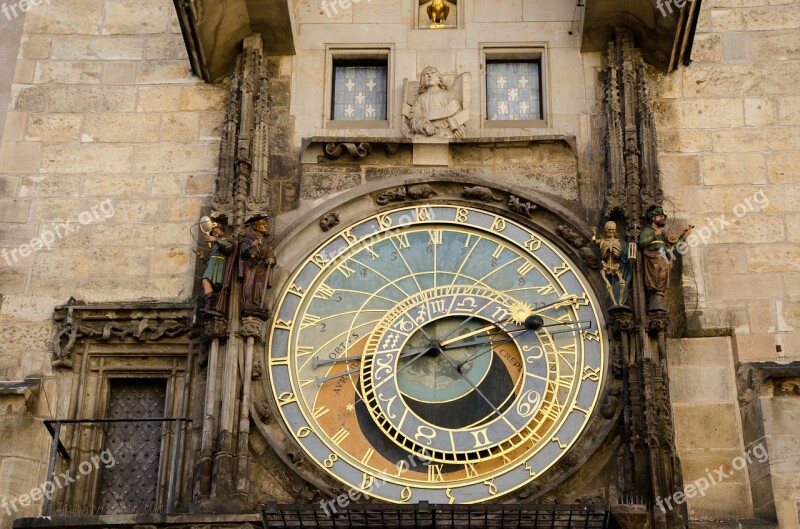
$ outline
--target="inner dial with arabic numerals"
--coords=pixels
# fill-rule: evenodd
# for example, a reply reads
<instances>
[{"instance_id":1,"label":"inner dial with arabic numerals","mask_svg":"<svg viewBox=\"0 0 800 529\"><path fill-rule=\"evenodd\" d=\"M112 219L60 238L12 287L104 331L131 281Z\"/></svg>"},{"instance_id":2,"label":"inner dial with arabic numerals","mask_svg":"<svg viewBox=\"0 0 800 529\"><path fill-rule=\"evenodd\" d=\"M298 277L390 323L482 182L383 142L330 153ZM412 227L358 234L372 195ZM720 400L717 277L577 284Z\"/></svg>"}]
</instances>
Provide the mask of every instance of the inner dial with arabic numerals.
<instances>
[{"instance_id":1,"label":"inner dial with arabic numerals","mask_svg":"<svg viewBox=\"0 0 800 529\"><path fill-rule=\"evenodd\" d=\"M269 380L284 423L299 445L320 468L350 487L391 502L470 503L489 500L529 483L558 461L579 437L597 403L606 369L606 344L600 312L585 279L559 250L531 229L502 216L473 208L433 204L398 209L361 220L328 240L292 275L275 311L268 350Z\"/></svg>"}]
</instances>

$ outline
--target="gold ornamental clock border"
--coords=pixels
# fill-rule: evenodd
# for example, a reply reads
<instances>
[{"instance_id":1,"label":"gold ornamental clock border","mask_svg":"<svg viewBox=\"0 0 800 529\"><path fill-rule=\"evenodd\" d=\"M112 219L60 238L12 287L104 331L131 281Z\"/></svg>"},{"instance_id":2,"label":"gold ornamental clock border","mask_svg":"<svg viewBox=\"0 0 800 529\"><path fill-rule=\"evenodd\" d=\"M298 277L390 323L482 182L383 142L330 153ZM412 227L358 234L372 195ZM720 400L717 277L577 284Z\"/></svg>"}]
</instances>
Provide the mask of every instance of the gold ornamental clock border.
<instances>
[{"instance_id":1,"label":"gold ornamental clock border","mask_svg":"<svg viewBox=\"0 0 800 529\"><path fill-rule=\"evenodd\" d=\"M597 330L600 334L600 379L589 410L583 410L585 417L573 438L560 455L552 459L547 466L539 471L537 476L541 475L563 458L563 457L581 437L592 417L602 394L607 377L608 357L607 337L602 327L603 315L593 289L579 269L570 258L565 255L563 251L533 229L523 225L516 221L497 213L479 208L436 201L435 202L399 207L364 217L329 237L296 266L294 272L287 279L276 306L280 308L291 291L295 280L308 264L313 262L320 268L311 284L315 283L318 276L329 266L333 266L338 255L327 261L320 259L320 252L335 239L340 237L349 243L342 255L360 244L379 242L390 237L392 231L399 229L407 229L417 226L434 224L439 225L461 225L456 221L434 219L419 213L442 207L455 209L457 213L461 211L475 211L495 218L495 223L511 223L545 245L572 271L582 289L591 300L591 307L595 320L599 325ZM360 238L354 237L351 231L355 226L376 220L381 229ZM474 226L474 228L505 240L532 256L531 250L520 247L518 242L503 234L504 227L499 231L482 226ZM416 216L416 220L406 224L393 225L385 223L390 215L399 212L407 212ZM289 431L291 440L297 444L314 460L318 467L341 482L345 481L328 469L300 442L296 438L294 432ZM531 475L531 479L523 481L511 489L503 491L504 495L530 483L535 478ZM484 480L489 474L493 476L507 473L510 467L504 466L482 477ZM541 443L525 455L525 460L541 450L545 443ZM300 406L301 412L308 424L317 426L314 421L310 421L305 410ZM326 442L328 434L317 435L330 450L335 450ZM414 484L420 488L442 488L442 485L434 485ZM554 280L564 290L559 277L550 270ZM272 329L281 327L276 313L275 320L272 324ZM279 405L284 426L289 430L287 420ZM560 422L564 420L574 408L570 407L561 417ZM397 501L396 499L382 497L371 492L370 495L389 501ZM273 398L276 398L276 387L270 383ZM571 393L571 402L578 393L577 389ZM270 347L267 351L268 365L270 356ZM360 468L358 462L354 462L355 468ZM576 389L580 382L576 380ZM367 471L375 471L370 467ZM348 239L352 236L355 240ZM385 477L391 480L390 476Z\"/></svg>"}]
</instances>

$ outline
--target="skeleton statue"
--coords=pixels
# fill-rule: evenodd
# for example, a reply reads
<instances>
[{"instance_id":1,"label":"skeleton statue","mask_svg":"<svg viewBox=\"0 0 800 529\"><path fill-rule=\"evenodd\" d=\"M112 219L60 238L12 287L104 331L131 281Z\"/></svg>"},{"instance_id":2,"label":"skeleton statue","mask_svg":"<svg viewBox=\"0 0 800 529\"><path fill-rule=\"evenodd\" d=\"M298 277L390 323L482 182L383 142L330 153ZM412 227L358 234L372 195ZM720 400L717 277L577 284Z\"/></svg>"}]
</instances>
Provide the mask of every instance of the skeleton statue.
<instances>
[{"instance_id":1,"label":"skeleton statue","mask_svg":"<svg viewBox=\"0 0 800 529\"><path fill-rule=\"evenodd\" d=\"M436 67L428 66L421 71L418 82L406 80L405 86L404 125L404 133L409 136L449 138L463 138L465 130L465 125L469 118L470 104L470 89L471 77L469 73L463 73L456 77L451 87L447 86L442 75Z\"/></svg>"},{"instance_id":2,"label":"skeleton statue","mask_svg":"<svg viewBox=\"0 0 800 529\"><path fill-rule=\"evenodd\" d=\"M597 239L597 229L592 227L592 241L599 246L601 258L601 270L608 294L612 302L612 306L625 306L628 298L628 288L632 277L630 264L627 253L628 247L626 242L618 238L616 233L617 227L615 222L609 220L605 225L605 237Z\"/></svg>"}]
</instances>

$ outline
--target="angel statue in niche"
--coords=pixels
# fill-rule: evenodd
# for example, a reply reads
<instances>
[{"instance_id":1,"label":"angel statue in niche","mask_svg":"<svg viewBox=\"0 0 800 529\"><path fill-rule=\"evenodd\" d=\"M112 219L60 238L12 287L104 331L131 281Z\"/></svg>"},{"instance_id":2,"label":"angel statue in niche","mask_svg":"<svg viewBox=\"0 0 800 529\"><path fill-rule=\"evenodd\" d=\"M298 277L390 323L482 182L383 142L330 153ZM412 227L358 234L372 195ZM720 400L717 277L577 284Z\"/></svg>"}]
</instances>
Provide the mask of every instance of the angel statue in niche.
<instances>
[{"instance_id":1,"label":"angel statue in niche","mask_svg":"<svg viewBox=\"0 0 800 529\"><path fill-rule=\"evenodd\" d=\"M421 71L418 82L406 80L404 94L404 132L409 136L448 138L463 138L465 130L465 125L469 118L471 77L470 73L462 73L456 77L451 87L447 86L442 75L436 67L428 66Z\"/></svg>"}]
</instances>

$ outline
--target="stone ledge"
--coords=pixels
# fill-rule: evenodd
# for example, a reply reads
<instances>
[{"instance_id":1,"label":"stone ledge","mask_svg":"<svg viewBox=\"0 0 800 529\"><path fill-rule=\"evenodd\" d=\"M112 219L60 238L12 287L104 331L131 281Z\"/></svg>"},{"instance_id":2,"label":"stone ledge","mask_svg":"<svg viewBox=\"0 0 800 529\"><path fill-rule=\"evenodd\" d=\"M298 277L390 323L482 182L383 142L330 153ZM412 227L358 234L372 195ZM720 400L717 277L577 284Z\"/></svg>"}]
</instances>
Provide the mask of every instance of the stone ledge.
<instances>
[{"instance_id":1,"label":"stone ledge","mask_svg":"<svg viewBox=\"0 0 800 529\"><path fill-rule=\"evenodd\" d=\"M336 159L349 152L354 159L367 159L377 146L381 146L390 155L395 154L401 145L417 145L423 142L418 139L401 136L371 136L363 135L359 133L352 134L344 133L337 135L325 135L302 138L301 155L301 163L308 164L318 163L317 156L322 155L330 159ZM443 143L448 146L468 146L487 149L493 148L532 147L538 145L561 143L568 146L573 156L577 157L578 150L576 137L572 135L523 135L473 136L457 139L450 139ZM326 152L329 146L331 152Z\"/></svg>"},{"instance_id":2,"label":"stone ledge","mask_svg":"<svg viewBox=\"0 0 800 529\"><path fill-rule=\"evenodd\" d=\"M688 529L779 529L777 522L765 520L755 520L757 519L747 520L739 519L735 520L707 521L701 520L690 520L688 523Z\"/></svg>"},{"instance_id":3,"label":"stone ledge","mask_svg":"<svg viewBox=\"0 0 800 529\"><path fill-rule=\"evenodd\" d=\"M13 525L14 529L31 528L59 528L74 527L78 528L129 527L141 526L158 527L165 527L185 525L216 527L234 527L238 529L244 524L262 525L261 515L257 513L247 514L180 514L170 515L166 514L156 515L112 515L88 517L48 517L24 518L16 520Z\"/></svg>"},{"instance_id":4,"label":"stone ledge","mask_svg":"<svg viewBox=\"0 0 800 529\"><path fill-rule=\"evenodd\" d=\"M41 383L41 379L29 379L22 381L10 381L0 382L0 396L24 396L27 400L31 395L31 394L38 390L37 386Z\"/></svg>"}]
</instances>

